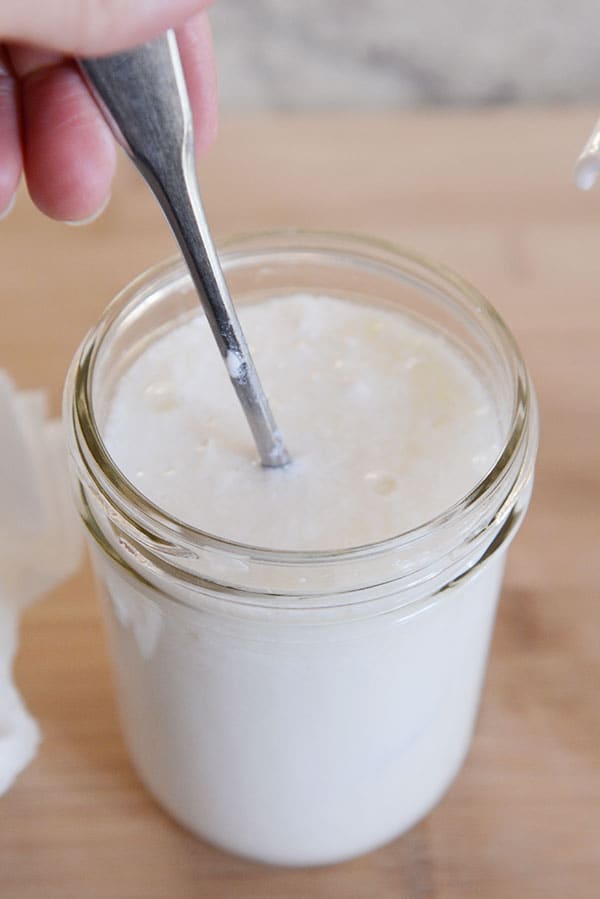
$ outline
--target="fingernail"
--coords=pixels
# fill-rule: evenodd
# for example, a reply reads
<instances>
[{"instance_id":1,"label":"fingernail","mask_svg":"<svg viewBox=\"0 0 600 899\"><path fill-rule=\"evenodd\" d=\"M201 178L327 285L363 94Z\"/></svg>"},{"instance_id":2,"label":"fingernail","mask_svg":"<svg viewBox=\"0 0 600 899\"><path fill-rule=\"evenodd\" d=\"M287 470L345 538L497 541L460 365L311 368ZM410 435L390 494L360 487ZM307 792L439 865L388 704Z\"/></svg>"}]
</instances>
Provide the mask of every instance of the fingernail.
<instances>
[{"instance_id":1,"label":"fingernail","mask_svg":"<svg viewBox=\"0 0 600 899\"><path fill-rule=\"evenodd\" d=\"M11 212L15 205L17 196L16 191L10 199L7 205L4 209L0 211L0 221L7 217Z\"/></svg>"},{"instance_id":2,"label":"fingernail","mask_svg":"<svg viewBox=\"0 0 600 899\"><path fill-rule=\"evenodd\" d=\"M89 216L85 218L77 220L65 220L64 224L74 227L84 226L94 222L104 213L111 199L111 194L109 194L99 208Z\"/></svg>"}]
</instances>

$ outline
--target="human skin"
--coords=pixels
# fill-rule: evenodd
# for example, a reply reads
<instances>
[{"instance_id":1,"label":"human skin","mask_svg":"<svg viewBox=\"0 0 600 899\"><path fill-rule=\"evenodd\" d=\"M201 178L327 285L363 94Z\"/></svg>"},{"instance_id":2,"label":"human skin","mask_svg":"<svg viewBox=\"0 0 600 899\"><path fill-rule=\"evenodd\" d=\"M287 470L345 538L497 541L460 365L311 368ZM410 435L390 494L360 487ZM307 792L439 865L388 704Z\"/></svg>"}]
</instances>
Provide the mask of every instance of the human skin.
<instances>
[{"instance_id":1,"label":"human skin","mask_svg":"<svg viewBox=\"0 0 600 899\"><path fill-rule=\"evenodd\" d=\"M216 79L210 28L206 11L208 0L35 0L2 0L0 7L0 217L10 211L20 179L24 173L30 195L41 211L53 218L76 223L94 218L108 202L116 161L115 141L77 70L72 57L102 55L144 42L173 26L176 31L194 116L197 153L203 154L215 138L217 123Z\"/></svg>"}]
</instances>

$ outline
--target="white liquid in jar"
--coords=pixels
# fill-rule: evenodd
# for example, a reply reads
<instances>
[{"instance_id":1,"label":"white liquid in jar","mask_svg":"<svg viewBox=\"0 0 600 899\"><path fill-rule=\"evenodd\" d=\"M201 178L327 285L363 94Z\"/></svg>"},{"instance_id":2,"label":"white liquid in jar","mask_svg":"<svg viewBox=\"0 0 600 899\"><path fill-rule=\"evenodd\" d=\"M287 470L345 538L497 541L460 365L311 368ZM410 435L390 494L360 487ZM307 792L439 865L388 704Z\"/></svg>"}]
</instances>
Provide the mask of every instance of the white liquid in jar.
<instances>
[{"instance_id":1,"label":"white liquid in jar","mask_svg":"<svg viewBox=\"0 0 600 899\"><path fill-rule=\"evenodd\" d=\"M360 604L352 593L336 608L325 594L322 608L291 610L270 605L269 584L255 606L227 602L202 587L176 585L178 603L133 576L100 551L94 552L99 579L103 585L125 735L137 768L152 792L179 821L218 845L256 859L283 864L317 864L337 861L374 848L410 827L438 801L462 763L470 741L501 581L504 553L497 552L465 578L433 596L406 612L386 579L378 605ZM465 496L492 467L502 439L500 417L490 390L458 347L402 314L321 296L297 295L242 308L240 318L293 463L284 470L261 469L252 439L203 316L177 327L147 346L118 381L102 433L116 463L135 486L161 508L189 524L233 541L280 549L313 550L350 547L382 540L428 521ZM238 360L227 359L230 372Z\"/></svg>"},{"instance_id":2,"label":"white liquid in jar","mask_svg":"<svg viewBox=\"0 0 600 899\"><path fill-rule=\"evenodd\" d=\"M203 315L174 329L146 349L119 381L103 436L116 464L139 490L169 514L200 529L237 542L278 549L298 550L337 549L377 542L423 524L466 495L489 470L498 454L500 435L496 405L462 354L442 337L398 314L322 296L301 295L242 308L240 317L275 416L294 462L284 469L262 469L250 433ZM227 368L235 375L235 359L227 359Z\"/></svg>"}]
</instances>

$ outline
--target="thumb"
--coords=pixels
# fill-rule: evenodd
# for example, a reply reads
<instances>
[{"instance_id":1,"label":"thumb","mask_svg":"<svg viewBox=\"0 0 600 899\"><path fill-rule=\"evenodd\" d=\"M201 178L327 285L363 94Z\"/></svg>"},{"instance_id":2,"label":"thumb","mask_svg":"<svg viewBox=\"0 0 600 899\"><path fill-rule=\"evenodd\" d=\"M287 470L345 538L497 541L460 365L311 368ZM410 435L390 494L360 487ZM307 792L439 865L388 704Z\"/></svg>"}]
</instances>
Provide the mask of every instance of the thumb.
<instances>
[{"instance_id":1,"label":"thumb","mask_svg":"<svg viewBox=\"0 0 600 899\"><path fill-rule=\"evenodd\" d=\"M40 0L0 0L0 42L14 42L30 44L70 54L91 56L114 52L149 40L167 29L181 24L194 14L208 5L209 0Z\"/></svg>"}]
</instances>

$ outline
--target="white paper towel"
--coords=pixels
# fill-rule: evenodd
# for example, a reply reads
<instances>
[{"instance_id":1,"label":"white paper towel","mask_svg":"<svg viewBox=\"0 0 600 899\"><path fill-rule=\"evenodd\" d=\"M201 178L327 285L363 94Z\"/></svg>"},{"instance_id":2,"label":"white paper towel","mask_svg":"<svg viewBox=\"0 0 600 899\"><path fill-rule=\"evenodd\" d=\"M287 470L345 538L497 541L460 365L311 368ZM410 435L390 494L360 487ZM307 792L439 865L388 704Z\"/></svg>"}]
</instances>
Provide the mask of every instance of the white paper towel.
<instances>
[{"instance_id":1,"label":"white paper towel","mask_svg":"<svg viewBox=\"0 0 600 899\"><path fill-rule=\"evenodd\" d=\"M18 643L19 616L23 609L71 575L79 566L82 548L80 523L69 492L66 453L60 421L48 421L46 396L42 391L18 392L5 372L0 371L0 795L6 791L35 754L40 738L37 725L25 708L12 680L12 666Z\"/></svg>"}]
</instances>

